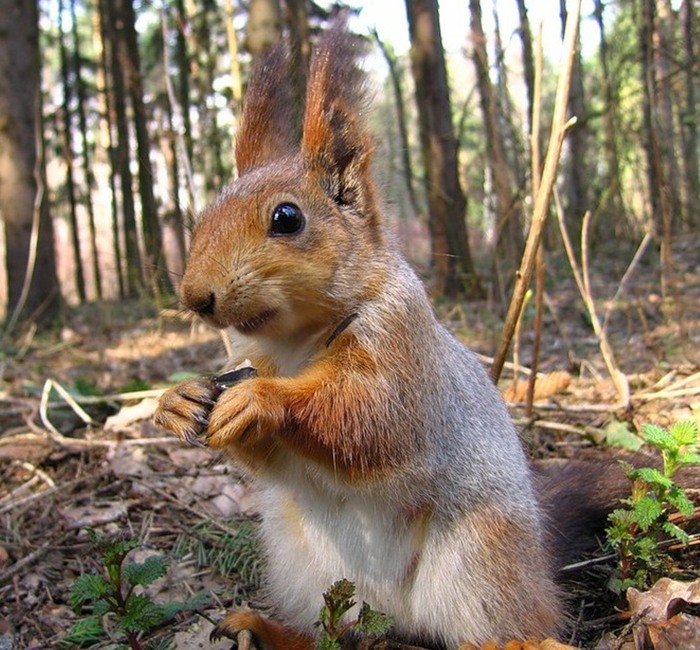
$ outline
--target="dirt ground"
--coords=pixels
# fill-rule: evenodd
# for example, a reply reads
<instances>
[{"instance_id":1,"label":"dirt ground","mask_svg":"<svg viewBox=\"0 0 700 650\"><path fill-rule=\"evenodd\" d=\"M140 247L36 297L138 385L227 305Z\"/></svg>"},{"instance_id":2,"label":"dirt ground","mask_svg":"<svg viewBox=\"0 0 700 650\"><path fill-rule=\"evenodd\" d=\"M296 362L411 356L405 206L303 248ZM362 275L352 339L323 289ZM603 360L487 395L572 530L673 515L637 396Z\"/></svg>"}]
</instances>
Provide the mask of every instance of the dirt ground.
<instances>
[{"instance_id":1,"label":"dirt ground","mask_svg":"<svg viewBox=\"0 0 700 650\"><path fill-rule=\"evenodd\" d=\"M197 592L207 592L206 616L185 613L143 639L144 648L231 648L230 640L208 645L212 622L240 603L265 607L258 594L262 562L255 540L255 490L222 459L205 450L186 448L152 424L150 419L159 391L188 374L214 373L225 363L225 352L218 333L180 317L177 310L159 313L151 303L89 305L67 315L64 329L44 336L28 330L2 346L0 367L0 650L57 647L77 617L68 606L68 590L78 576L100 569L99 556L86 531L91 528L108 537L124 533L139 538L136 561L160 552L169 558L168 574L149 587L154 601L184 600ZM667 297L660 294L658 263L650 250L613 302L630 256L617 255L593 268L591 284L601 318L609 311L607 329L616 360L630 385L630 401L623 406L601 356L599 341L568 272L548 284L542 343L540 390L531 416L525 416L523 372L516 383L512 368L507 368L500 384L532 458L573 457L593 450L608 454L608 444L620 430L638 431L645 422L667 425L681 419L700 418L700 238L685 239L674 246L674 273ZM577 647L622 648L637 621L626 602L605 587L614 562L587 557L590 562L565 573L571 601L572 626L566 641ZM501 312L488 303L439 304L435 307L442 320L488 363L501 329ZM677 564L671 569L686 580L698 578L697 547L693 545L671 553ZM519 364L531 365L533 306L527 306L518 345ZM127 647L115 637L94 647Z\"/></svg>"}]
</instances>

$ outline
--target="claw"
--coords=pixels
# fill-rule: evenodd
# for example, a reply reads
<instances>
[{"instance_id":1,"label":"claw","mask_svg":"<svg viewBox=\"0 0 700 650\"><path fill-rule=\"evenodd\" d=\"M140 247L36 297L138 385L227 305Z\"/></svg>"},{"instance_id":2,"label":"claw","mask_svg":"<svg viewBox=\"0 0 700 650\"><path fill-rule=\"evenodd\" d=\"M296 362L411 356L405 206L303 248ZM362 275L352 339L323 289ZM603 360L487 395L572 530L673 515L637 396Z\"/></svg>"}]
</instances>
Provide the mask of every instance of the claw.
<instances>
[{"instance_id":1,"label":"claw","mask_svg":"<svg viewBox=\"0 0 700 650\"><path fill-rule=\"evenodd\" d=\"M201 441L197 435L197 434L193 432L188 430L184 435L184 440L191 446L203 448L205 446Z\"/></svg>"}]
</instances>

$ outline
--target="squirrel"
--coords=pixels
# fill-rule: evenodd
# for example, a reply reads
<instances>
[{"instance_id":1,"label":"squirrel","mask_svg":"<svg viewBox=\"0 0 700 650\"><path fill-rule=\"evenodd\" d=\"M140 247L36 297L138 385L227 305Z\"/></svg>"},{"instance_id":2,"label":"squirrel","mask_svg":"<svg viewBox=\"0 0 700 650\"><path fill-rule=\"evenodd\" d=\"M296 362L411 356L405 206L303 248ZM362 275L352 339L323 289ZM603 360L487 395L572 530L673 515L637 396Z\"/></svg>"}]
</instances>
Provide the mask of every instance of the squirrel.
<instances>
[{"instance_id":1,"label":"squirrel","mask_svg":"<svg viewBox=\"0 0 700 650\"><path fill-rule=\"evenodd\" d=\"M234 149L238 176L203 213L196 224L180 292L182 304L212 326L228 330L234 353L226 367L230 370L248 359L254 368L234 386L205 377L190 378L164 392L154 421L189 443L223 451L253 476L260 488L261 537L267 559L266 592L276 616L272 619L248 610L230 613L215 630L228 636L248 628L261 647L270 650L304 650L313 648L323 591L342 577L355 583L357 598L393 618L392 638L438 648L554 636L564 620L563 596L554 579L554 541L534 485L541 478L532 470L502 398L480 362L436 318L423 283L401 253L386 224L371 171L374 142L367 123L367 79L360 66L365 46L341 23L320 35L311 59L300 143L294 138L290 60L285 44L273 45L253 69Z\"/></svg>"}]
</instances>

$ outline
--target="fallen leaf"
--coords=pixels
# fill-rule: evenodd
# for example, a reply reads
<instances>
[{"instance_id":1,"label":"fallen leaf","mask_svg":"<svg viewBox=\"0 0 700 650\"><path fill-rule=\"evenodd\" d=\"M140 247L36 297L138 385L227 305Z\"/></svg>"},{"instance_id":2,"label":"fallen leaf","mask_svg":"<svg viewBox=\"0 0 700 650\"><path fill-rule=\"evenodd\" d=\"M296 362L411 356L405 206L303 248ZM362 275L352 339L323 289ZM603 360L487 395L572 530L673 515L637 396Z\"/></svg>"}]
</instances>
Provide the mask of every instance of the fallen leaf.
<instances>
[{"instance_id":1,"label":"fallen leaf","mask_svg":"<svg viewBox=\"0 0 700 650\"><path fill-rule=\"evenodd\" d=\"M662 621L670 618L684 609L686 604L700 604L700 579L693 582L684 582L673 580L669 578L660 578L649 591L642 592L634 588L628 588L627 597L633 615L641 616L646 621Z\"/></svg>"}]
</instances>

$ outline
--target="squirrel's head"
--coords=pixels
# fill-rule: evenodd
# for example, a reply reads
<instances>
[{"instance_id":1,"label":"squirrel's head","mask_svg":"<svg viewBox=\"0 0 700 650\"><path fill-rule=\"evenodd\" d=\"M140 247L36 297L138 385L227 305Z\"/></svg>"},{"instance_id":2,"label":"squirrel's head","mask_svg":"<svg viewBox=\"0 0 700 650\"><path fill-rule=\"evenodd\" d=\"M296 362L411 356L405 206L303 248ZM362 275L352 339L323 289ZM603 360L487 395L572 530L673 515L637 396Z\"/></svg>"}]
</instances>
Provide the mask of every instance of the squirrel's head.
<instances>
[{"instance_id":1,"label":"squirrel's head","mask_svg":"<svg viewBox=\"0 0 700 650\"><path fill-rule=\"evenodd\" d=\"M374 145L365 123L365 78L357 63L362 51L359 39L339 25L322 35L314 51L309 70L301 143L295 142L290 65L286 47L274 45L258 63L250 80L236 142L236 159L239 176L200 217L193 234L190 255L181 290L183 304L217 327L233 327L245 334L285 335L326 327L347 315L359 300L370 296L377 281L369 271L376 255L382 248L383 234L369 170Z\"/></svg>"}]
</instances>

